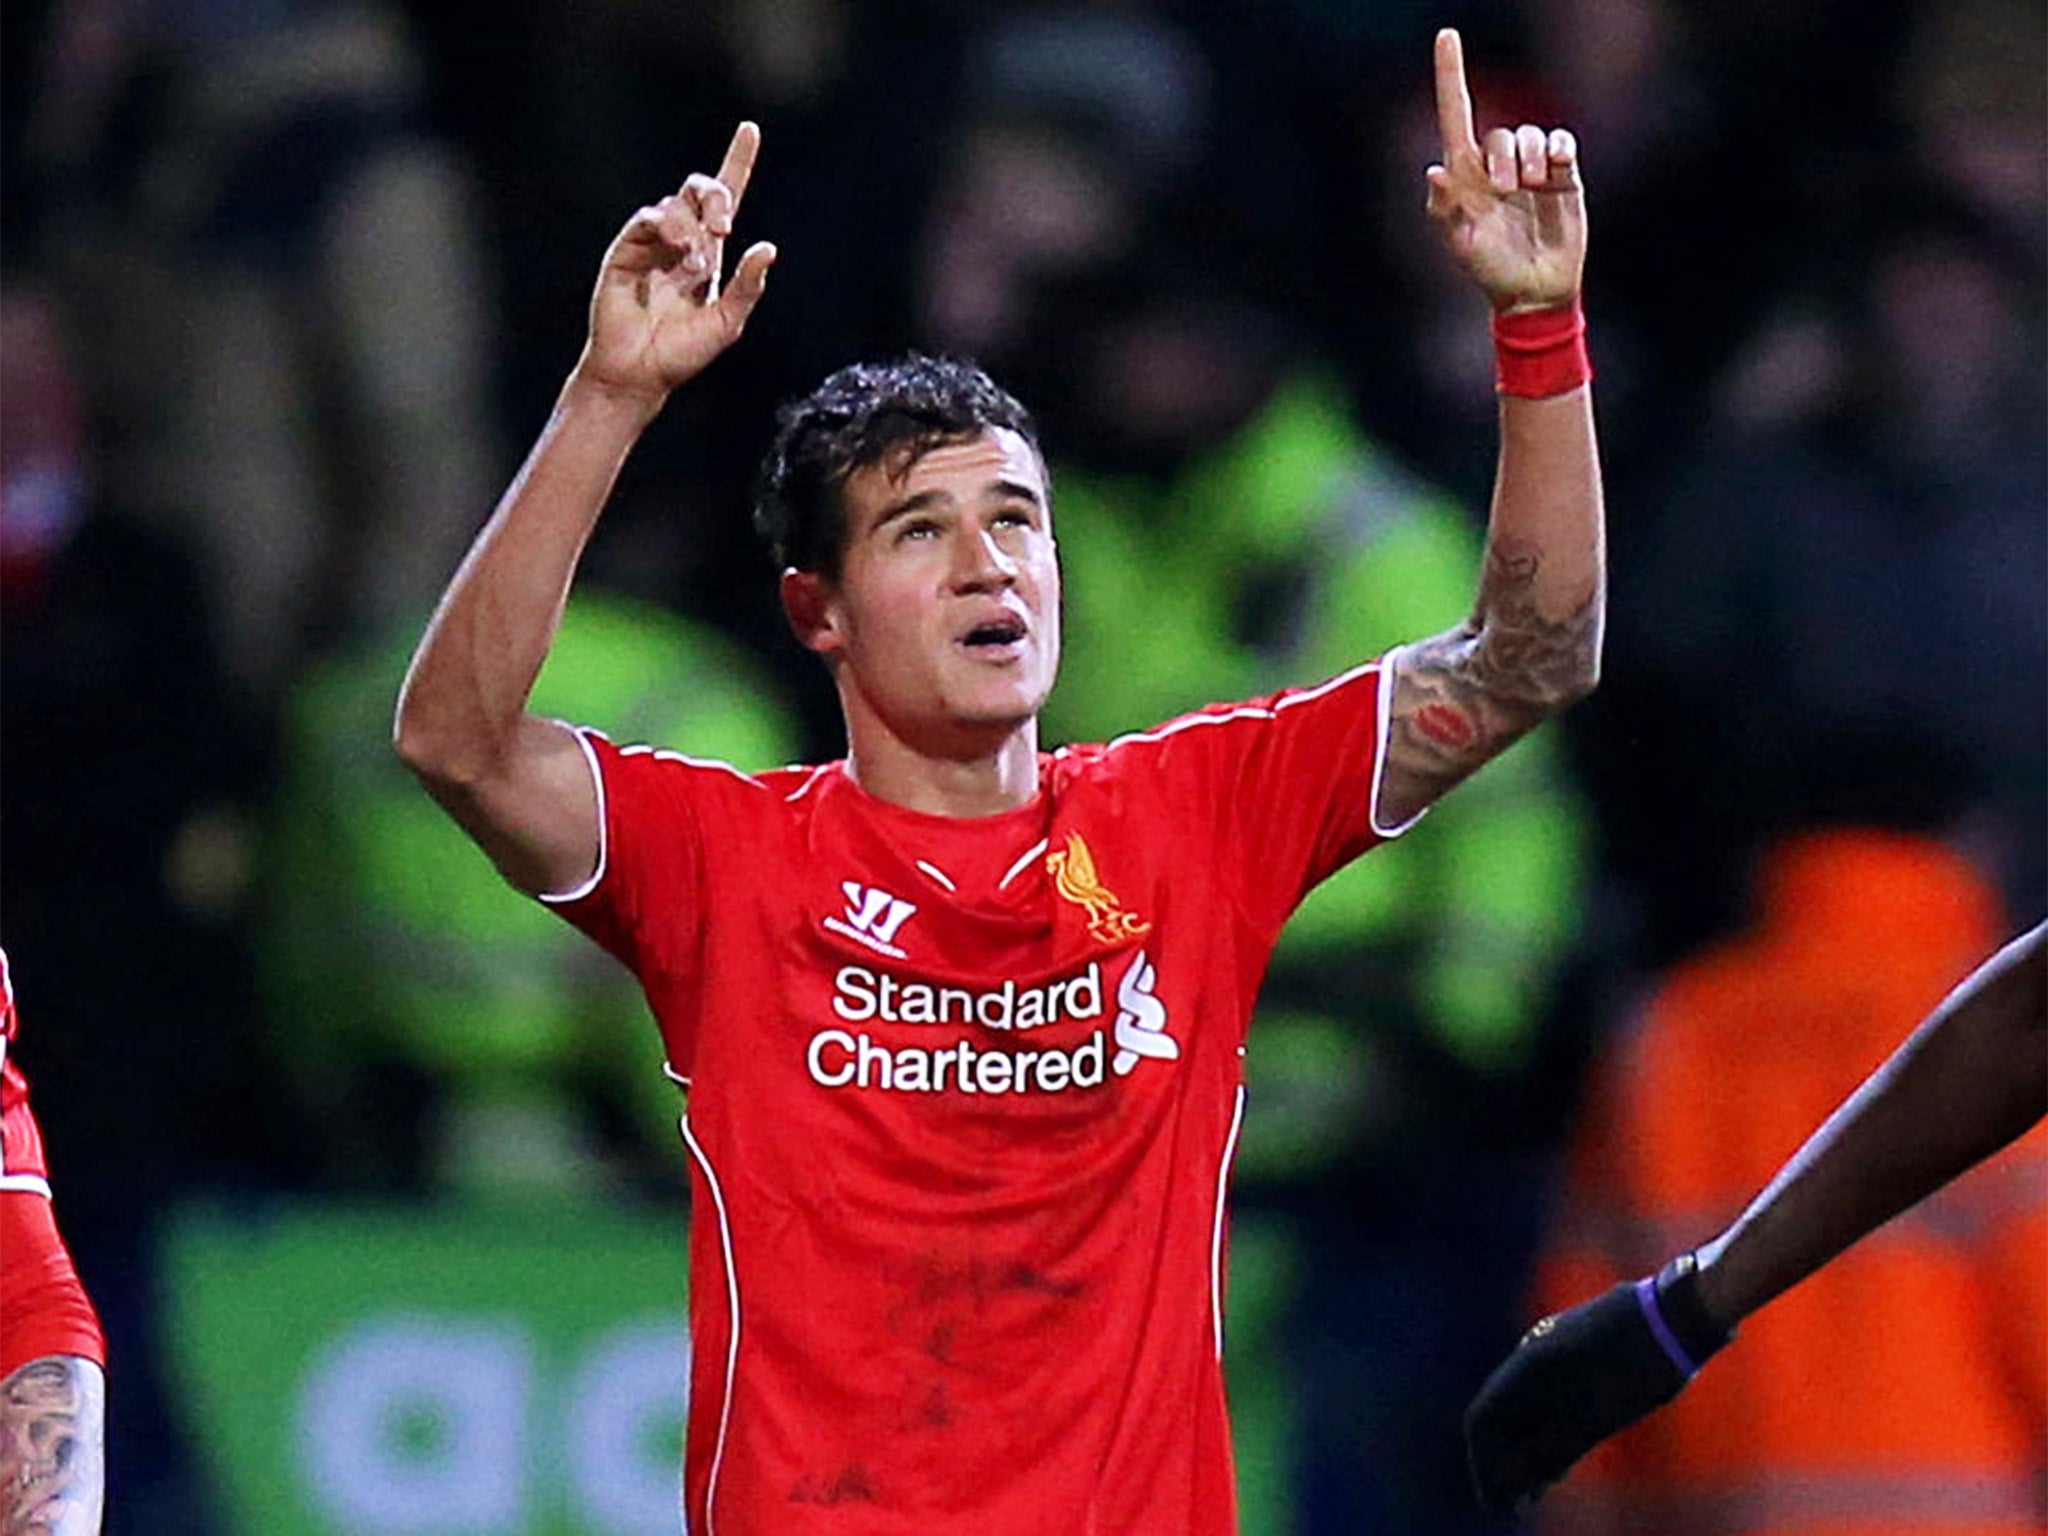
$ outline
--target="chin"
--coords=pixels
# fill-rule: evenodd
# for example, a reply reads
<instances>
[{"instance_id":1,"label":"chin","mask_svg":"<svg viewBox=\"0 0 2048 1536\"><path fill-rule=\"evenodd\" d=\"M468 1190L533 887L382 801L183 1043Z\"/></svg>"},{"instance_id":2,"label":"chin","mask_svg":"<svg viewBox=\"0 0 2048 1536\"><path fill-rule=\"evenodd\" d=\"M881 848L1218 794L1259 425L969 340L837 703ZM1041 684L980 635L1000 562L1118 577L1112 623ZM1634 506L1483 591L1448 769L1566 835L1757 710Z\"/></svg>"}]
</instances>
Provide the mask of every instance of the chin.
<instances>
[{"instance_id":1,"label":"chin","mask_svg":"<svg viewBox=\"0 0 2048 1536\"><path fill-rule=\"evenodd\" d=\"M1036 718L1044 702L1043 693L1019 691L1000 697L984 696L956 701L949 713L958 724L969 727L1014 729Z\"/></svg>"}]
</instances>

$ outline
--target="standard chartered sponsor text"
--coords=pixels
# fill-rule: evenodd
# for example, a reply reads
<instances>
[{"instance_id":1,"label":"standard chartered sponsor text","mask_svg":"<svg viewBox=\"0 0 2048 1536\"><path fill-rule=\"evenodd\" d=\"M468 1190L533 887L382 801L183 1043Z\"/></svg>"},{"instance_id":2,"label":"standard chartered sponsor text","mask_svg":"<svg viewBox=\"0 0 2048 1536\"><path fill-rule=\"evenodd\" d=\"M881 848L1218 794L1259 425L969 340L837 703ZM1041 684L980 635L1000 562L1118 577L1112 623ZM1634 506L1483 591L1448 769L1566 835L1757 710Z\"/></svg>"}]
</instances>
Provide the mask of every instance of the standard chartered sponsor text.
<instances>
[{"instance_id":1,"label":"standard chartered sponsor text","mask_svg":"<svg viewBox=\"0 0 2048 1536\"><path fill-rule=\"evenodd\" d=\"M844 966L837 972L832 1005L834 1012L847 1021L922 1024L976 1023L995 1030L1027 1030L1065 1018L1084 1019L1098 1017L1104 1012L1100 965L1092 961L1078 974L1022 989L1011 979L997 987L979 991L915 981L908 982L855 965Z\"/></svg>"},{"instance_id":2,"label":"standard chartered sponsor text","mask_svg":"<svg viewBox=\"0 0 2048 1536\"><path fill-rule=\"evenodd\" d=\"M964 1094L1054 1092L1102 1085L1106 1059L1105 1032L1098 1029L1074 1048L1037 1051L985 1050L964 1040L936 1048L910 1046L891 1048L868 1036L834 1028L817 1032L808 1044L807 1065L812 1080L827 1088L850 1087L902 1092L943 1092L951 1088Z\"/></svg>"},{"instance_id":3,"label":"standard chartered sponsor text","mask_svg":"<svg viewBox=\"0 0 2048 1536\"><path fill-rule=\"evenodd\" d=\"M1106 1076L1106 1037L1101 1029L1074 1046L1033 1051L979 1048L969 1039L935 1047L881 1043L867 1033L828 1028L812 1036L805 1058L810 1077L821 1086L903 1092L983 1094L1051 1092L1100 1086ZM1075 975L1021 988L1013 979L982 990L904 980L860 966L843 966L835 976L832 1011L851 1023L974 1025L997 1031L1025 1031L1057 1022L1101 1017L1104 1006L1100 965L1092 962Z\"/></svg>"}]
</instances>

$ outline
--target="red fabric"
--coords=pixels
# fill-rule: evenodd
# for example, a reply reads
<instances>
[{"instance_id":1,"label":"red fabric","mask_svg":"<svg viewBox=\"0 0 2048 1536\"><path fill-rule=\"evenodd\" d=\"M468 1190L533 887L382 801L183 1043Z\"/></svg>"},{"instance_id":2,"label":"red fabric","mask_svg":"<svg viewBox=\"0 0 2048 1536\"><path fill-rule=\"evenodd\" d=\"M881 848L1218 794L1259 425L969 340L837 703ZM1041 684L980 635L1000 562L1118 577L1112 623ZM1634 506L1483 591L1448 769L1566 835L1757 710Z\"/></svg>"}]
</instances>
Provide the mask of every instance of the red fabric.
<instances>
[{"instance_id":1,"label":"red fabric","mask_svg":"<svg viewBox=\"0 0 2048 1536\"><path fill-rule=\"evenodd\" d=\"M105 1344L98 1318L79 1281L52 1216L41 1136L28 1101L28 1084L11 1056L19 1025L5 950L0 950L0 1380L31 1360L54 1354L79 1355L105 1365Z\"/></svg>"},{"instance_id":2,"label":"red fabric","mask_svg":"<svg viewBox=\"0 0 2048 1536\"><path fill-rule=\"evenodd\" d=\"M47 1197L47 1168L40 1131L29 1106L29 1084L12 1056L18 1024L7 955L0 949L0 1188L30 1189Z\"/></svg>"},{"instance_id":3,"label":"red fabric","mask_svg":"<svg viewBox=\"0 0 2048 1536\"><path fill-rule=\"evenodd\" d=\"M686 1130L695 1164L690 1296L694 1363L685 1486L689 1528L731 1535L918 1531L1223 1536L1235 1530L1232 1460L1217 1342L1221 1188L1241 1106L1242 1054L1253 998L1281 924L1313 883L1378 840L1369 818L1380 746L1379 669L1369 666L1321 688L1205 712L1106 747L1069 748L1041 758L1041 794L1013 813L966 821L924 816L868 797L838 764L757 776L587 736L602 770L607 847L595 889L562 907L641 976L676 1072L691 1080Z\"/></svg>"},{"instance_id":4,"label":"red fabric","mask_svg":"<svg viewBox=\"0 0 2048 1536\"><path fill-rule=\"evenodd\" d=\"M1491 321L1496 353L1497 388L1500 393L1529 398L1544 398L1561 394L1590 382L1593 376L1585 339L1586 327L1582 305L1576 298L1566 306L1514 314L1496 314Z\"/></svg>"},{"instance_id":5,"label":"red fabric","mask_svg":"<svg viewBox=\"0 0 2048 1536\"><path fill-rule=\"evenodd\" d=\"M49 1199L40 1194L0 1189L0 1380L32 1360L51 1355L77 1355L106 1366L105 1342L99 1319L77 1276L54 1221Z\"/></svg>"}]
</instances>

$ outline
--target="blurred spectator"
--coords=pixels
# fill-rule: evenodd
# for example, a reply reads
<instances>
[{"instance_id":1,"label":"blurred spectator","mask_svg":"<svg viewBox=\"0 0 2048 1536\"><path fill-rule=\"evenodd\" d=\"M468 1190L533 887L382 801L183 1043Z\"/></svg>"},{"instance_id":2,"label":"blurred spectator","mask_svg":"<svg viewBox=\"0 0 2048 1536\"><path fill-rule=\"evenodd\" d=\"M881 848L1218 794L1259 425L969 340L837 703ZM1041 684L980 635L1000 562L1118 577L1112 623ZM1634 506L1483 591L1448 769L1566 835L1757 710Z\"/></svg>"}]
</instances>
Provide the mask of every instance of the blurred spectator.
<instances>
[{"instance_id":1,"label":"blurred spectator","mask_svg":"<svg viewBox=\"0 0 2048 1536\"><path fill-rule=\"evenodd\" d=\"M2048 1127L2038 1129L1745 1323L1741 1346L1713 1363L1680 1401L1600 1448L1543 1502L1544 1528L1579 1536L1649 1531L1762 1536L1820 1529L1858 1536L2020 1536L2048 1519L2048 1386L2040 1356L2048 1309L2040 1257L2048 1232ZM1996 941L2004 927L1995 890L1968 861L1930 836L1850 823L1793 833L1770 848L1759 871L1754 926L1673 969L1605 1061L1574 1140L1569 1185L1541 1267L1538 1312L1585 1299L1717 1233L1792 1150Z\"/></svg>"},{"instance_id":2,"label":"blurred spectator","mask_svg":"<svg viewBox=\"0 0 2048 1536\"><path fill-rule=\"evenodd\" d=\"M1901 193L1856 256L1853 283L1817 278L1808 299L1788 302L1718 385L1699 443L1674 467L1669 513L1636 563L1637 580L1615 584L1613 649L1631 663L1592 721L1597 730L1627 713L1634 751L1605 756L1619 857L1641 875L1665 933L1700 935L1732 909L1736 871L1727 858L1811 743L1841 732L1920 727L1945 736L1985 793L1971 830L2015 911L2039 910L2048 886L2041 808L2048 800L2048 618L2040 597L2048 556L2048 439L2037 400L2042 361L2039 277L1970 218Z\"/></svg>"},{"instance_id":3,"label":"blurred spectator","mask_svg":"<svg viewBox=\"0 0 2048 1536\"><path fill-rule=\"evenodd\" d=\"M987 18L962 44L970 112L953 136L938 189L924 212L916 261L915 324L926 343L975 357L1028 399L1042 402L1070 376L1065 351L1086 341L1061 299L1124 267L1190 189L1211 133L1209 67L1189 34L1156 6L1102 7L1041 4ZM1213 230L1191 242L1204 251L1213 248Z\"/></svg>"},{"instance_id":4,"label":"blurred spectator","mask_svg":"<svg viewBox=\"0 0 2048 1536\"><path fill-rule=\"evenodd\" d=\"M2048 71L2044 71L2042 14L2025 0L1965 0L1916 8L1910 48L1898 73L1903 110L1912 134L1920 173L1943 181L2012 240L2024 242L2038 266L2048 242L2048 186L2043 177L2044 153L2048 153Z\"/></svg>"},{"instance_id":5,"label":"blurred spectator","mask_svg":"<svg viewBox=\"0 0 2048 1536\"><path fill-rule=\"evenodd\" d=\"M153 423L154 478L174 488L163 511L196 517L222 609L224 658L245 686L276 692L310 646L399 617L418 620L456 559L497 475L488 407L490 285L473 195L459 154L422 130L419 65L399 15L380 0L311 0L286 6L86 0L52 9L40 45L41 85L25 126L27 169L51 186L41 233L52 258L87 295L88 351L121 355L133 419Z\"/></svg>"},{"instance_id":6,"label":"blurred spectator","mask_svg":"<svg viewBox=\"0 0 2048 1536\"><path fill-rule=\"evenodd\" d=\"M677 1089L663 1077L658 1041L633 978L536 904L519 898L404 771L390 747L390 710L415 640L410 624L373 649L341 651L304 675L290 699L285 768L262 962L277 1053L325 1138L325 1178L344 1187L449 1191L471 1196L565 1195L675 1188L682 1182ZM794 741L784 708L746 659L707 629L588 587L572 602L534 698L537 711L604 721L622 742L682 743L691 753L763 768L790 760Z\"/></svg>"}]
</instances>

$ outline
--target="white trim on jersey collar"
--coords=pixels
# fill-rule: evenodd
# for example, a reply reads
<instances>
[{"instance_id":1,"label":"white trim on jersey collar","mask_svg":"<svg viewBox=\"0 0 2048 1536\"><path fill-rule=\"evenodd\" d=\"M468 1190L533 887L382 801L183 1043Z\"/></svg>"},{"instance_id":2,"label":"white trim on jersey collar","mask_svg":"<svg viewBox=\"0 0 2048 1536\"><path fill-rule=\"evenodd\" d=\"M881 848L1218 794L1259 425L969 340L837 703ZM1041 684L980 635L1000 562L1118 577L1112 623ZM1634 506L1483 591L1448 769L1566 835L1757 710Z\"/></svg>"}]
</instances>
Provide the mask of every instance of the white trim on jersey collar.
<instances>
[{"instance_id":1,"label":"white trim on jersey collar","mask_svg":"<svg viewBox=\"0 0 2048 1536\"><path fill-rule=\"evenodd\" d=\"M834 764L829 762L816 765L798 788L785 797L786 803L794 803L808 794L824 775Z\"/></svg>"},{"instance_id":2,"label":"white trim on jersey collar","mask_svg":"<svg viewBox=\"0 0 2048 1536\"><path fill-rule=\"evenodd\" d=\"M1046 851L1049 845L1048 839L1041 838L1016 861L997 883L997 889L1004 889L1018 875L1031 865L1033 861Z\"/></svg>"}]
</instances>

